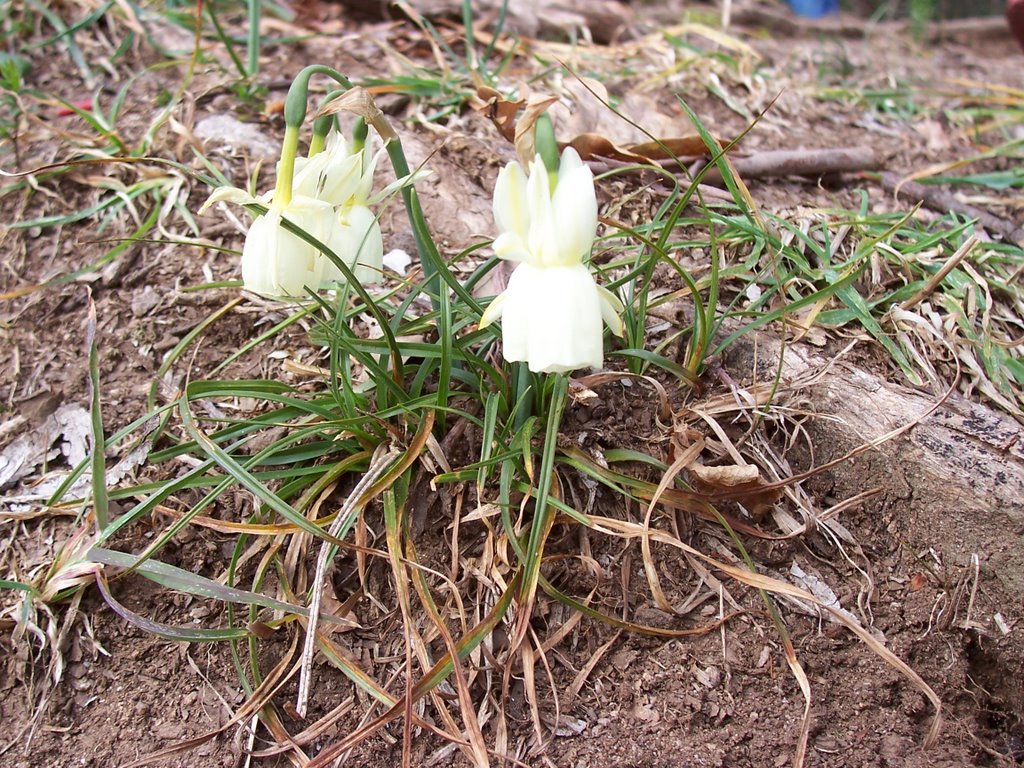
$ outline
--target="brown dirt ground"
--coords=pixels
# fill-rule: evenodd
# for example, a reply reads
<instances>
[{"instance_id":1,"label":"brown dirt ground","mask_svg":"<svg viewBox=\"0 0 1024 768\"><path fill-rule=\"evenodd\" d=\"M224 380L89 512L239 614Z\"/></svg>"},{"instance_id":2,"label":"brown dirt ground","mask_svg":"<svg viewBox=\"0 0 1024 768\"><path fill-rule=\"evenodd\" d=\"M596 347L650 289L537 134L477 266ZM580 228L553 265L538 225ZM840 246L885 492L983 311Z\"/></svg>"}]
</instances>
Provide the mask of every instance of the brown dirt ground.
<instances>
[{"instance_id":1,"label":"brown dirt ground","mask_svg":"<svg viewBox=\"0 0 1024 768\"><path fill-rule=\"evenodd\" d=\"M993 551L1024 542L1020 521L981 501L950 503L939 487L914 487L913 470L873 453L812 479L806 488L821 506L879 484L884 492L841 516L858 547L848 560L820 533L784 545L749 542L761 568L784 576L793 562L817 573L853 609L871 573L870 617L888 645L935 689L946 707L943 734L931 750L920 748L933 715L924 697L846 631L785 604L785 620L814 694L808 766L996 766L1024 762L1024 592L985 566ZM510 743L520 759L535 766L779 766L791 763L804 702L757 593L734 585L730 589L745 613L707 634L670 640L631 635L585 619L550 653L550 682L539 668L542 716L554 724L552 689L566 692L583 664L612 641L576 698L561 697L562 728L549 733L543 754L535 754L530 712L520 683L509 692ZM243 699L227 647L172 644L154 638L113 615L93 588L84 594L62 650L67 666L59 685L40 703L47 667L34 638L13 639L11 621L0 625L0 766L116 766L219 726ZM106 428L113 431L143 413L146 394L166 351L211 313L238 296L234 287L183 293L188 286L237 277L237 258L214 251L153 243L123 253L117 267L0 304L5 423L18 423L3 440L36 428L62 403L89 404L84 335L88 290L97 303ZM851 103L815 101L806 91L817 74L826 79L846 68L863 82L903 79L939 85L948 74L1019 87L1022 56L1009 39L919 47L899 36L837 40L810 35L774 41L755 30L742 34L791 87L746 146L755 149L870 144L883 154L886 167L903 173L954 155L962 146L937 113L924 108L910 123L884 121ZM512 156L483 119L467 113L440 130L406 127L413 162L449 141L431 160L438 173L423 189L429 219L450 254L489 233L488 193L496 168ZM13 291L94 262L110 246L101 241L132 231L132 222L123 216L101 233L88 221L56 228L5 231L0 291ZM656 627L698 626L720 615L716 595L684 621L653 607L637 548L600 540L583 542L575 529L555 529L549 553L588 550L605 577L596 604ZM344 34L269 47L263 68L273 99L299 64L325 60L354 75L367 72L378 54L372 41L385 39L419 57L414 28L333 17L326 19ZM628 444L655 450L661 436L647 394L636 388L605 393L595 408L571 410L566 427L606 446ZM197 351L169 375L198 378L283 314L246 300L205 331ZM855 188L869 188L875 207L896 206L865 179L845 179L826 188L795 179L751 183L751 192L766 211L786 213L799 206L856 206ZM0 517L4 571L35 575L70 529L67 519L42 515L25 521ZM0 200L5 222L81 209L97 194L86 174L125 174L107 166L41 182L46 193ZM215 621L218 607L160 591L141 578L114 590L132 610L166 623ZM352 709L319 739L320 746L360 724L367 701L327 665L317 667L313 718L350 699ZM402 651L392 618L368 605L357 609L366 630L351 644L370 666ZM167 555L170 563L216 575L227 540L216 534L186 532ZM157 764L169 766L243 766L246 735L238 728L181 756ZM691 82L690 103L713 130L725 136L743 129L747 121ZM238 104L209 69L198 76L190 124ZM685 600L696 582L687 560L656 545L664 588L674 603ZM400 758L402 730L395 725L358 748L349 763L390 766ZM66 154L52 125L34 128L20 147L22 169ZM40 53L34 86L75 99L89 90L81 80L47 65ZM162 89L175 87L174 71L148 73L129 94L130 111L147 112ZM287 377L265 348L236 361L222 377ZM413 765L463 765L438 739L421 733L413 746ZM812 428L818 463L843 453L849 441L818 420ZM251 158L208 146L209 157L239 184L253 168ZM589 575L560 564L547 573L565 590L583 595L590 587ZM446 532L424 529L420 553L427 562L447 563ZM240 237L213 212L202 220L204 237L239 248ZM696 525L684 534L691 545L719 554L726 547L719 532ZM297 359L315 359L298 330L272 342ZM408 228L398 211L384 222L390 245L410 243ZM973 585L972 555L982 563L971 615L963 614L963 584ZM541 636L567 619L550 605L535 620ZM599 492L595 502L608 515L638 516L643 510L617 508ZM127 551L143 546L151 531L134 530L117 543ZM266 670L284 649L280 638L260 647ZM749 379L749 365L732 357L723 363L735 380ZM280 135L280 118L250 115L269 136ZM157 152L188 157L168 131ZM799 447L788 457L795 470L811 462ZM208 192L197 184L187 199L194 211ZM142 45L131 55L138 66L155 56ZM147 124L142 118L123 127L129 137ZM650 97L670 111L669 91ZM447 215L455 201L465 212L457 221ZM293 683L278 695L282 703L295 693ZM285 764L268 757L256 765ZM118 84L106 73L105 90Z\"/></svg>"}]
</instances>

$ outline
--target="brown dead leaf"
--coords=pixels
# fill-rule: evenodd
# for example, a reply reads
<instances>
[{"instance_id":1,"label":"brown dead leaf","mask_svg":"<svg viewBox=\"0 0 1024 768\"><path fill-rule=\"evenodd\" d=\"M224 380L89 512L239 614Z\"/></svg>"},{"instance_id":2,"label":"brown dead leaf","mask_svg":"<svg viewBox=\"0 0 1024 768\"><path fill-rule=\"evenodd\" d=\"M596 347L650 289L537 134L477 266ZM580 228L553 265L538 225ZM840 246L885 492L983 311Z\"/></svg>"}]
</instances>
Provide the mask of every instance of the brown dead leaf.
<instances>
[{"instance_id":1,"label":"brown dead leaf","mask_svg":"<svg viewBox=\"0 0 1024 768\"><path fill-rule=\"evenodd\" d=\"M710 152L699 135L690 135L676 138L663 138L656 142L652 141L633 145L628 149L632 152L641 155L651 160L671 159L675 157L684 157L693 158L707 156ZM726 145L729 143L718 140L720 145Z\"/></svg>"},{"instance_id":2,"label":"brown dead leaf","mask_svg":"<svg viewBox=\"0 0 1024 768\"><path fill-rule=\"evenodd\" d=\"M651 160L643 155L632 152L628 149L616 145L605 136L593 133L587 133L576 136L567 144L576 149L582 159L587 160L596 157L610 158L627 162L650 164Z\"/></svg>"},{"instance_id":3,"label":"brown dead leaf","mask_svg":"<svg viewBox=\"0 0 1024 768\"><path fill-rule=\"evenodd\" d=\"M708 466L695 464L688 467L694 489L713 498L727 499L744 505L755 518L767 511L782 496L782 489L771 485L762 477L756 465L734 465Z\"/></svg>"},{"instance_id":4,"label":"brown dead leaf","mask_svg":"<svg viewBox=\"0 0 1024 768\"><path fill-rule=\"evenodd\" d=\"M597 104L601 111L614 115L600 99L607 98L602 86L593 104L577 97L577 111L571 118L555 120L556 125L575 133L575 137L567 142L560 142L560 147L573 146L584 160L600 157L627 162L653 165L659 160L675 157L691 159L708 155L708 149L698 135L668 137L631 145L624 145L609 137L608 131L580 130L587 125L599 122L593 113ZM519 92L526 94L520 99L509 99L495 89L485 86L477 88L475 110L491 121L506 140L514 143L521 162L528 162L534 155L533 127L539 116L558 104L558 97L551 95L530 94L523 85ZM596 85L588 81L586 94Z\"/></svg>"},{"instance_id":5,"label":"brown dead leaf","mask_svg":"<svg viewBox=\"0 0 1024 768\"><path fill-rule=\"evenodd\" d=\"M511 100L504 97L499 91L486 86L482 86L477 89L477 97L480 103L474 105L474 109L485 117L492 121L499 132L507 141L513 142L515 138L515 123L518 112L525 104L525 100Z\"/></svg>"},{"instance_id":6,"label":"brown dead leaf","mask_svg":"<svg viewBox=\"0 0 1024 768\"><path fill-rule=\"evenodd\" d=\"M317 117L345 112L351 113L363 119L368 124L373 126L382 139L386 142L397 137L397 135L377 105L371 93L366 89L359 86L354 86L323 105L317 113Z\"/></svg>"},{"instance_id":7,"label":"brown dead leaf","mask_svg":"<svg viewBox=\"0 0 1024 768\"><path fill-rule=\"evenodd\" d=\"M531 95L526 98L526 104L521 118L516 122L514 143L517 155L523 165L527 165L536 155L534 126L539 117L547 111L550 106L558 101L558 97L549 95Z\"/></svg>"}]
</instances>

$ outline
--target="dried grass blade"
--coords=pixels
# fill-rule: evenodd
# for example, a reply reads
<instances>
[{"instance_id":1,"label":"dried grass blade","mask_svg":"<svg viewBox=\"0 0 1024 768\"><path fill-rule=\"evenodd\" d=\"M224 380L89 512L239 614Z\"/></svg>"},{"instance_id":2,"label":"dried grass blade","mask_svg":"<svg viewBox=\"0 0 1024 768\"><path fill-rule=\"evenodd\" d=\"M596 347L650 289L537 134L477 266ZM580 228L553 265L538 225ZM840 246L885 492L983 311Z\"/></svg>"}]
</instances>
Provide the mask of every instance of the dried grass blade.
<instances>
[{"instance_id":1,"label":"dried grass blade","mask_svg":"<svg viewBox=\"0 0 1024 768\"><path fill-rule=\"evenodd\" d=\"M493 607L479 624L457 643L458 658L464 658L490 634L506 614L515 596L519 593L522 583L522 569L510 582ZM325 768L340 755L382 728L401 714L403 710L403 702L398 702L387 711L366 725L335 743L325 747L323 751L312 760L308 768ZM415 700L429 692L450 674L453 662L452 656L446 654L416 683L411 696Z\"/></svg>"},{"instance_id":2,"label":"dried grass blade","mask_svg":"<svg viewBox=\"0 0 1024 768\"><path fill-rule=\"evenodd\" d=\"M305 717L307 708L310 685L310 675L316 644L316 633L331 545L327 542L322 542L315 569L309 606L309 623L301 659L299 687L297 697L296 710L300 717ZM376 481L398 455L398 451L391 447L383 451L383 443L375 453L368 470L352 490L329 529L331 538L338 539L345 529L351 526L353 515L359 507L366 504L370 499L366 492Z\"/></svg>"},{"instance_id":3,"label":"dried grass blade","mask_svg":"<svg viewBox=\"0 0 1024 768\"><path fill-rule=\"evenodd\" d=\"M696 459L704 449L704 439L699 439L685 449L663 475L646 508L643 525L645 531L650 531L653 512L665 492L674 482L679 473ZM642 561L648 583L657 604L664 611L675 614L676 610L668 600L661 586L660 580L651 550L649 537L645 535L641 540Z\"/></svg>"},{"instance_id":4,"label":"dried grass blade","mask_svg":"<svg viewBox=\"0 0 1024 768\"><path fill-rule=\"evenodd\" d=\"M460 663L454 663L453 668L454 683L469 745L468 749L458 744L467 758L477 767L486 768L490 765L485 741L480 723L477 717L468 682ZM455 642L436 606L432 598L411 537L406 536L405 544L406 554L406 562L411 565L411 579L420 601L433 625L437 630L443 641L450 657L455 658L458 654ZM436 708L450 727L455 730L454 723L446 707L442 704ZM465 612L457 590L453 584L452 593L459 602L460 614L464 616Z\"/></svg>"},{"instance_id":5,"label":"dried grass blade","mask_svg":"<svg viewBox=\"0 0 1024 768\"><path fill-rule=\"evenodd\" d=\"M585 664L574 677L565 696L565 704L570 705L592 673L597 664L602 660L607 652L618 640L622 634L623 629L620 629L613 634L611 638L599 647L591 656Z\"/></svg>"},{"instance_id":6,"label":"dried grass blade","mask_svg":"<svg viewBox=\"0 0 1024 768\"><path fill-rule=\"evenodd\" d=\"M96 583L107 605L116 613L131 624L150 634L173 641L196 642L213 642L244 639L250 636L249 631L243 628L215 629L185 628L168 625L148 619L130 610L113 597L105 576L100 569L96 569Z\"/></svg>"},{"instance_id":7,"label":"dried grass blade","mask_svg":"<svg viewBox=\"0 0 1024 768\"><path fill-rule=\"evenodd\" d=\"M167 588L196 596L236 604L251 605L298 615L308 616L309 609L257 593L227 586L218 582L154 559L150 559L137 567L138 573ZM137 560L135 555L93 546L85 556L91 562L128 569L134 566ZM355 627L355 623L339 617L325 616L325 620L342 626Z\"/></svg>"},{"instance_id":8,"label":"dried grass blade","mask_svg":"<svg viewBox=\"0 0 1024 768\"><path fill-rule=\"evenodd\" d=\"M613 627L637 634L659 637L676 637L699 636L705 634L718 628L726 622L743 613L743 611L734 611L708 625L700 627L683 629L666 629L647 626L614 617L600 612L558 590L545 579L541 577L539 584L542 590L551 597L590 618L600 621ZM605 531L614 535L613 531Z\"/></svg>"}]
</instances>

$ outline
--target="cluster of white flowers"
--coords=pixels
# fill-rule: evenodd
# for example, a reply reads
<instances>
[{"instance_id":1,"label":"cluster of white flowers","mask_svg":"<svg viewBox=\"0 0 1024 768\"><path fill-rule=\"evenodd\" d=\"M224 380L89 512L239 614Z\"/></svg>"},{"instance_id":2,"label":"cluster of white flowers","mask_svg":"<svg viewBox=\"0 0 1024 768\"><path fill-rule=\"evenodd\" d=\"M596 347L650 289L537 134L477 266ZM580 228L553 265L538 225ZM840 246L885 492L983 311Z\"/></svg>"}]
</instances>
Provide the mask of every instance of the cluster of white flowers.
<instances>
[{"instance_id":1,"label":"cluster of white flowers","mask_svg":"<svg viewBox=\"0 0 1024 768\"><path fill-rule=\"evenodd\" d=\"M246 238L242 260L243 281L246 289L269 297L302 297L307 287L315 291L345 280L341 270L317 248L282 226L283 218L327 246L354 272L357 279L364 284L379 281L381 276L383 245L380 228L369 203L377 157L367 145L354 151L340 132L332 130L326 139L324 149L308 158L296 158L290 199L285 200L273 190L254 198L243 190L226 186L215 190L199 212L217 202L225 201L242 204L257 203L268 206L267 212L253 221Z\"/></svg>"},{"instance_id":2,"label":"cluster of white flowers","mask_svg":"<svg viewBox=\"0 0 1024 768\"><path fill-rule=\"evenodd\" d=\"M552 180L539 154L531 161L529 177L518 162L509 163L500 173L495 186L493 209L499 235L493 246L498 257L517 262L505 292L491 302L480 321L483 327L502 317L503 356L509 361L526 361L531 372L565 372L584 367L601 367L603 359L603 321L617 335L622 336L621 303L611 292L596 284L583 259L590 253L597 233L597 205L592 173L571 146L562 152L557 178Z\"/></svg>"},{"instance_id":3,"label":"cluster of white flowers","mask_svg":"<svg viewBox=\"0 0 1024 768\"><path fill-rule=\"evenodd\" d=\"M531 161L528 176L518 162L509 163L498 175L494 193L493 211L499 235L493 244L497 256L517 263L504 292L490 303L479 324L483 328L501 317L504 358L511 362L525 361L532 372L553 373L603 365L603 323L621 337L623 304L609 291L597 284L584 260L591 252L597 230L597 205L592 172L572 147L563 151L556 177L551 175L539 155ZM383 246L380 228L369 206L376 156L365 146L354 151L339 132L331 130L323 150L307 158L296 158L290 197L273 190L255 198L240 189L226 187L215 190L202 209L216 202L259 203L267 207L266 213L256 218L247 233L242 260L243 282L248 290L271 297L298 297L344 281L344 274L320 250L281 226L285 219L334 251L362 284L377 282L381 277Z\"/></svg>"}]
</instances>

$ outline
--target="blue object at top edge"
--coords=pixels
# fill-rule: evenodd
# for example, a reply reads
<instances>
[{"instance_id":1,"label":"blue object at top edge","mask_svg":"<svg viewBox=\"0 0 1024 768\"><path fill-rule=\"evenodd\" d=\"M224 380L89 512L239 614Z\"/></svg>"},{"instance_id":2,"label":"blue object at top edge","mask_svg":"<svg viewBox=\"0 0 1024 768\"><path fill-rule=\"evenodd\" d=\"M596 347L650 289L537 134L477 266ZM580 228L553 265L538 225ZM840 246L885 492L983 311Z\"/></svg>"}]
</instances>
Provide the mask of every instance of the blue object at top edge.
<instances>
[{"instance_id":1,"label":"blue object at top edge","mask_svg":"<svg viewBox=\"0 0 1024 768\"><path fill-rule=\"evenodd\" d=\"M793 11L793 12L800 16L812 19L817 19L829 14L839 12L839 0L786 0Z\"/></svg>"}]
</instances>

